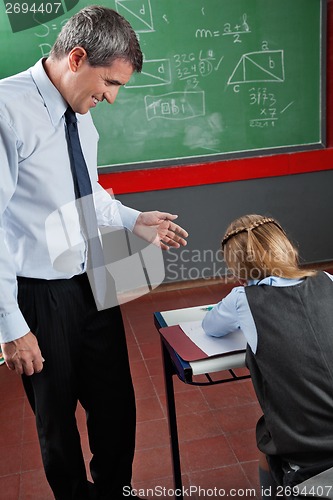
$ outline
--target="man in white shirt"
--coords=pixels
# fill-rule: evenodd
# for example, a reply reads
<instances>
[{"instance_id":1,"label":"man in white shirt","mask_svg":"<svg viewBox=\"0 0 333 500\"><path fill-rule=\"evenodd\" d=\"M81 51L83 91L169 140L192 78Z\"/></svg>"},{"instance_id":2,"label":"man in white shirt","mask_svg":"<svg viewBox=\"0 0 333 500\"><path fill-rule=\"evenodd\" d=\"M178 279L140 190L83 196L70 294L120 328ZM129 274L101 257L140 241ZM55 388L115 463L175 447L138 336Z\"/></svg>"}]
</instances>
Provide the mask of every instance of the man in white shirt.
<instances>
[{"instance_id":1,"label":"man in white shirt","mask_svg":"<svg viewBox=\"0 0 333 500\"><path fill-rule=\"evenodd\" d=\"M98 311L87 277L87 239L83 233L75 203L76 197L68 140L65 112L69 106L76 115L81 146L89 174L98 225L122 226L144 238L147 228L154 228L162 249L186 244L187 232L173 222L177 216L162 212L140 212L124 206L109 196L98 184L96 162L98 135L88 111L104 99L112 105L120 87L126 84L134 71L142 71L142 54L134 32L126 20L113 10L95 6L85 8L69 20L58 37L49 58L39 61L31 69L0 81L0 158L2 182L0 188L0 338L7 367L22 375L27 396L35 413L45 472L56 499L87 500L93 490L93 498L116 500L123 497L123 487L130 485L135 433L135 405L122 320L119 306ZM88 485L75 417L77 400L85 407L92 458L90 465L94 486ZM66 265L55 265L51 258L57 239L60 223L65 225L74 245ZM54 212L59 214L50 230L46 231L46 222Z\"/></svg>"}]
</instances>

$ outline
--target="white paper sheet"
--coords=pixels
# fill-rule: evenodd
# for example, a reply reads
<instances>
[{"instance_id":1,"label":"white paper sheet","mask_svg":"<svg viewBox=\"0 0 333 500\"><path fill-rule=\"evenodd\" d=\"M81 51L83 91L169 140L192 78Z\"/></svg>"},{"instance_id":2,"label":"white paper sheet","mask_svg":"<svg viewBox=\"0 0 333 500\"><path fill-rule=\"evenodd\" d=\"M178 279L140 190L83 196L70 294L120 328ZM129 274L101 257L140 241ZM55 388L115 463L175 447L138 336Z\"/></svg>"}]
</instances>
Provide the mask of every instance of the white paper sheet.
<instances>
[{"instance_id":1,"label":"white paper sheet","mask_svg":"<svg viewBox=\"0 0 333 500\"><path fill-rule=\"evenodd\" d=\"M209 356L213 356L225 353L243 350L246 350L246 340L241 330L237 330L222 337L211 337L206 335L201 325L201 320L199 321L195 321L181 322L179 325L186 335L203 351Z\"/></svg>"}]
</instances>

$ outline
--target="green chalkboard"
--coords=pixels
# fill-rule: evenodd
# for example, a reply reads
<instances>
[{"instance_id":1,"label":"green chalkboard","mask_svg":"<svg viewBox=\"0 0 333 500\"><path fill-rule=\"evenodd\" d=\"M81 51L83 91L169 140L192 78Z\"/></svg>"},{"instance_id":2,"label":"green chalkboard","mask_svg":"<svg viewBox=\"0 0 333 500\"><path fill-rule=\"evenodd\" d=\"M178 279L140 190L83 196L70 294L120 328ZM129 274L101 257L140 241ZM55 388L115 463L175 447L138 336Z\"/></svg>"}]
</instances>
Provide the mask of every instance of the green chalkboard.
<instances>
[{"instance_id":1,"label":"green chalkboard","mask_svg":"<svg viewBox=\"0 0 333 500\"><path fill-rule=\"evenodd\" d=\"M116 171L160 165L209 161L237 156L246 156L298 149L302 150L323 147L325 140L325 32L326 0L108 0L96 2L115 9L130 21L139 37L145 60L142 74L134 75L128 85L120 91L114 105L100 104L91 112L100 135L99 165ZM62 25L71 15L84 6L93 3L85 0L45 0L10 2L3 0L0 23L1 78L32 66L38 58L47 55Z\"/></svg>"}]
</instances>

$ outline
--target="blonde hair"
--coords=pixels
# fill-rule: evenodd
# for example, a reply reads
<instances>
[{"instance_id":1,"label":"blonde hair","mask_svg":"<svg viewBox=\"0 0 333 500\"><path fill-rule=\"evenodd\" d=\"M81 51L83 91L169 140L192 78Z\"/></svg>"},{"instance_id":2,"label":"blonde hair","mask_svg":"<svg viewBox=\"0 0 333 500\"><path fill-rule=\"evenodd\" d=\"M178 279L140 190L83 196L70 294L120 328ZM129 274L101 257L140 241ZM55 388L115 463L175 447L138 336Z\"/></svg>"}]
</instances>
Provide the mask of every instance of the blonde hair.
<instances>
[{"instance_id":1,"label":"blonde hair","mask_svg":"<svg viewBox=\"0 0 333 500\"><path fill-rule=\"evenodd\" d=\"M242 280L257 279L262 279L268 276L275 276L298 279L315 275L316 271L312 270L300 269L298 259L298 251L290 241L282 227L275 219L259 215L254 214L243 216L237 219L230 224L225 234L221 243L225 261L229 269L235 277Z\"/></svg>"}]
</instances>

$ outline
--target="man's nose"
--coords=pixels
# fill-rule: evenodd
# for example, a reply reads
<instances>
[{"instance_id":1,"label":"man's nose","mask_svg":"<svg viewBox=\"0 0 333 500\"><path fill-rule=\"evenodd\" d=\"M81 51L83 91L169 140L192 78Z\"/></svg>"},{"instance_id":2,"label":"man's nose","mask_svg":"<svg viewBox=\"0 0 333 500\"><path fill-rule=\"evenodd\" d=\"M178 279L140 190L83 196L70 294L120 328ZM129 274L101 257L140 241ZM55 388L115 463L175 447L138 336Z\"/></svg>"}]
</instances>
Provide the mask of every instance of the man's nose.
<instances>
[{"instance_id":1,"label":"man's nose","mask_svg":"<svg viewBox=\"0 0 333 500\"><path fill-rule=\"evenodd\" d=\"M113 89L108 91L104 93L103 97L106 99L109 104L113 104L117 96L119 89L120 88L115 86Z\"/></svg>"}]
</instances>

